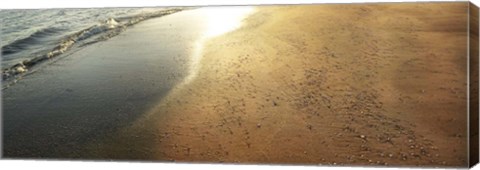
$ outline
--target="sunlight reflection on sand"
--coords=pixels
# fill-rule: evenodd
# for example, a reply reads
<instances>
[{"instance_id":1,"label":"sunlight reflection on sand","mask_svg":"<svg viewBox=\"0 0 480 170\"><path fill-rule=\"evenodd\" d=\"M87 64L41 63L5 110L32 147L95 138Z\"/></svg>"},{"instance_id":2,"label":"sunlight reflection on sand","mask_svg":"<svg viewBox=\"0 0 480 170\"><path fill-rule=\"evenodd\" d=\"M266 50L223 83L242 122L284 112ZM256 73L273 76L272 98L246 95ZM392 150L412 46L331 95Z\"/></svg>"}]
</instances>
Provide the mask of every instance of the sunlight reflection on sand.
<instances>
[{"instance_id":1,"label":"sunlight reflection on sand","mask_svg":"<svg viewBox=\"0 0 480 170\"><path fill-rule=\"evenodd\" d=\"M205 42L209 39L229 32L234 30L238 28L242 25L242 21L250 14L254 11L254 7L243 6L241 7L209 7L198 9L198 12L203 16L206 21L205 24L205 28L201 38L196 42L194 51L191 58L190 73L185 79L184 83L187 84L195 78L200 68L200 62L203 51L203 46Z\"/></svg>"}]
</instances>

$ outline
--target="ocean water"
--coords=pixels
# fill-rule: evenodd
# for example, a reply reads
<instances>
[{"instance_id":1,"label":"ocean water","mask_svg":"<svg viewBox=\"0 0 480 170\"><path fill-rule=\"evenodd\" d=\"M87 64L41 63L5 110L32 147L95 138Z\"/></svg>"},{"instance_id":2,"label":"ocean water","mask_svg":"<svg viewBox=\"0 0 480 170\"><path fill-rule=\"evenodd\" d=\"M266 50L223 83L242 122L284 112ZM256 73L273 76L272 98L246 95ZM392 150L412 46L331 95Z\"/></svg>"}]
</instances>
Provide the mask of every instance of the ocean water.
<instances>
[{"instance_id":1,"label":"ocean water","mask_svg":"<svg viewBox=\"0 0 480 170\"><path fill-rule=\"evenodd\" d=\"M39 63L43 62L58 56L74 48L80 48L101 41L106 40L120 33L129 27L144 20L169 14L183 10L182 8L98 8L94 9L48 9L26 10L0 10L0 35L1 55L2 79L6 80L20 76Z\"/></svg>"}]
</instances>

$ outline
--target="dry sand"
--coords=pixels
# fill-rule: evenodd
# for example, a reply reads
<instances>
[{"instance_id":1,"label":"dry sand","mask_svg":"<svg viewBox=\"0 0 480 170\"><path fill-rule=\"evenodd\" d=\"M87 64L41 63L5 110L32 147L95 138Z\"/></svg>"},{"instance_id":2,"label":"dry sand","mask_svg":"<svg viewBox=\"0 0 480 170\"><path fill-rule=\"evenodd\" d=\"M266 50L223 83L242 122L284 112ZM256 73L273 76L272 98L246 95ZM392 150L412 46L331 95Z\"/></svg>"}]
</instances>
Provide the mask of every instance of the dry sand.
<instances>
[{"instance_id":1,"label":"dry sand","mask_svg":"<svg viewBox=\"0 0 480 170\"><path fill-rule=\"evenodd\" d=\"M467 2L451 3L364 4L257 7L256 12L246 19L243 27L235 31L210 40L205 46L199 74L194 80L175 89L145 116L107 141L108 145L97 144L93 147L101 157L131 159L164 160L183 162L202 162L348 165L467 166L467 96L466 92L467 56Z\"/></svg>"}]
</instances>

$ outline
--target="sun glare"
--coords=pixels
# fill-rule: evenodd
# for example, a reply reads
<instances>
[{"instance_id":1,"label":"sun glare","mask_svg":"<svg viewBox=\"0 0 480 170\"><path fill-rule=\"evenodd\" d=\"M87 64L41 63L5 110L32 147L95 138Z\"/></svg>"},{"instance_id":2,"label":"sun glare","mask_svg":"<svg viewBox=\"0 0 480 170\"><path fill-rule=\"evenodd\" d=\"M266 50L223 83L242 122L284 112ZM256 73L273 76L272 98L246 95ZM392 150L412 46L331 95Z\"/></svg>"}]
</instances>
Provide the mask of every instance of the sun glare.
<instances>
[{"instance_id":1,"label":"sun glare","mask_svg":"<svg viewBox=\"0 0 480 170\"><path fill-rule=\"evenodd\" d=\"M203 46L206 41L211 38L227 33L236 29L241 26L242 22L249 14L253 12L254 8L252 7L208 7L206 8L199 9L199 13L200 11L205 20L205 24L203 36L197 42L191 60L190 69L190 73L185 79L184 83L187 83L194 79L196 76L200 66L199 62L200 62L203 51Z\"/></svg>"},{"instance_id":2,"label":"sun glare","mask_svg":"<svg viewBox=\"0 0 480 170\"><path fill-rule=\"evenodd\" d=\"M205 34L204 33L205 38L209 38L221 35L231 31L237 28L241 25L242 21L246 16L253 11L253 7L212 7L208 8L201 9L205 14L207 22L206 25L207 28Z\"/></svg>"}]
</instances>

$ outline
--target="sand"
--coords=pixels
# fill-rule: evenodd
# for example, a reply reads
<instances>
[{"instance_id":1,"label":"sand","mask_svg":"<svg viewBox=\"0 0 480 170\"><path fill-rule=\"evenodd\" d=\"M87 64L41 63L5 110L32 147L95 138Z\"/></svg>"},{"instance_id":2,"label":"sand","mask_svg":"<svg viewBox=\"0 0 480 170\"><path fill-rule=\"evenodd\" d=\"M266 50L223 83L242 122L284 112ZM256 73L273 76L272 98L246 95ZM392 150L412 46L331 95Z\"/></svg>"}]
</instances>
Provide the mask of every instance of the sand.
<instances>
[{"instance_id":1,"label":"sand","mask_svg":"<svg viewBox=\"0 0 480 170\"><path fill-rule=\"evenodd\" d=\"M265 6L256 8L256 12L246 19L242 27L232 32L211 39L205 44L198 76L192 81L179 85L146 114L131 125L106 139L104 144L92 143L92 149L99 158L133 159L190 162L286 164L432 166L467 166L467 84L467 13L468 3L450 3L362 4L293 6Z\"/></svg>"}]
</instances>

